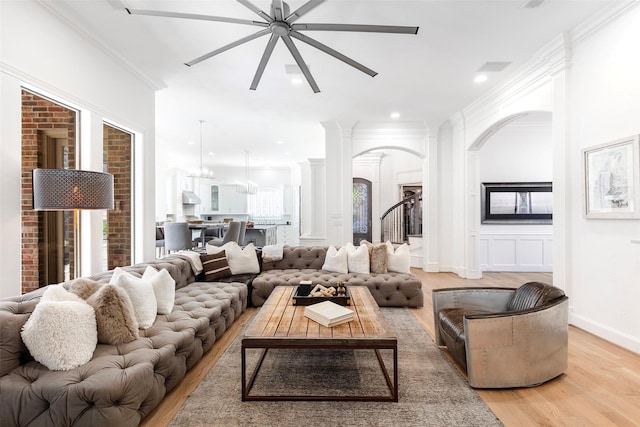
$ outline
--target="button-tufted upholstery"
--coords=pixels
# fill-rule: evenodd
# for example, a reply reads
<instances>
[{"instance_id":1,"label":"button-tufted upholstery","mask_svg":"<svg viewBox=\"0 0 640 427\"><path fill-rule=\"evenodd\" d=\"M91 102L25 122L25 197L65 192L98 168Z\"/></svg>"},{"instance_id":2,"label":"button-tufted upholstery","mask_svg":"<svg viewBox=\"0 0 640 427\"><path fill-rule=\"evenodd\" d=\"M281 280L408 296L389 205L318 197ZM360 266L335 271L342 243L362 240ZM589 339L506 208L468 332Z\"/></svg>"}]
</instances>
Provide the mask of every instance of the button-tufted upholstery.
<instances>
[{"instance_id":1,"label":"button-tufted upholstery","mask_svg":"<svg viewBox=\"0 0 640 427\"><path fill-rule=\"evenodd\" d=\"M176 386L190 369L226 330L247 306L248 292L246 283L196 282L189 262L182 258L171 256L154 262L125 267L134 274L141 276L147 265L167 269L176 281L175 305L171 314L157 316L152 328L139 331L140 338L132 342L116 346L99 343L90 362L70 371L51 371L33 359L20 338L20 331L42 295L44 288L21 296L0 300L0 418L2 426L136 426L163 398L165 394ZM108 282L112 272L105 272L91 277L102 282Z\"/></svg>"},{"instance_id":2,"label":"button-tufted upholstery","mask_svg":"<svg viewBox=\"0 0 640 427\"><path fill-rule=\"evenodd\" d=\"M276 261L263 260L261 273L253 280L251 296L251 300L254 306L261 306L277 285L298 285L301 280L310 280L314 283L333 286L340 282L344 282L346 286L367 286L379 306L398 306L419 307L423 306L422 284L414 275L401 273L367 274L349 273L345 274L329 272L322 269L326 255L327 247L291 247L285 246L283 252L283 259Z\"/></svg>"}]
</instances>

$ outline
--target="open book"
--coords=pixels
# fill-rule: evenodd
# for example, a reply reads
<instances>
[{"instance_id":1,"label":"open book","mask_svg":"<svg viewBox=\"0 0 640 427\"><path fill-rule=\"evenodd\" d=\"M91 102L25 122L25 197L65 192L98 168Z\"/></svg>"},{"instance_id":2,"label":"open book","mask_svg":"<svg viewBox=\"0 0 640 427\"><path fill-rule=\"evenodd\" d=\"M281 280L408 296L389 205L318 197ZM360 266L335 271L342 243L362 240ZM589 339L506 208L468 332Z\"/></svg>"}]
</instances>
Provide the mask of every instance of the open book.
<instances>
[{"instance_id":1,"label":"open book","mask_svg":"<svg viewBox=\"0 0 640 427\"><path fill-rule=\"evenodd\" d=\"M326 301L311 305L305 307L304 315L310 319L315 321L326 327L332 327L339 324L350 321L354 316L354 312L351 310L330 301Z\"/></svg>"}]
</instances>

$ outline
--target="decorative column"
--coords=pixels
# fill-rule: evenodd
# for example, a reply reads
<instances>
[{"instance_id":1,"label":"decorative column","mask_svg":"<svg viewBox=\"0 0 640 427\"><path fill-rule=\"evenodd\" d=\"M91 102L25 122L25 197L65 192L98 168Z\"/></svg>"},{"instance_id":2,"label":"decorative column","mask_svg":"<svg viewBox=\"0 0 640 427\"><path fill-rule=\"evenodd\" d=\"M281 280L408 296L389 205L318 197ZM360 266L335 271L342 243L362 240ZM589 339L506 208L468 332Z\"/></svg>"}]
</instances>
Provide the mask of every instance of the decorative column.
<instances>
[{"instance_id":1,"label":"decorative column","mask_svg":"<svg viewBox=\"0 0 640 427\"><path fill-rule=\"evenodd\" d=\"M326 239L325 220L326 193L325 188L326 181L325 159L309 159L308 165L301 165L301 228L300 245L307 246L324 245Z\"/></svg>"},{"instance_id":2,"label":"decorative column","mask_svg":"<svg viewBox=\"0 0 640 427\"><path fill-rule=\"evenodd\" d=\"M423 193L423 270L429 272L440 272L439 257L439 202L439 189L440 185L438 163L438 140L436 131L438 127L436 123L427 123L428 134L425 143L425 151L426 155L423 161L422 173Z\"/></svg>"},{"instance_id":3,"label":"decorative column","mask_svg":"<svg viewBox=\"0 0 640 427\"><path fill-rule=\"evenodd\" d=\"M326 244L343 245L347 242L352 241L353 231L352 219L353 215L352 186L352 153L351 134L353 126L341 124L336 122L321 122L325 129L326 183L326 193L331 196L327 198L324 207L326 214Z\"/></svg>"}]
</instances>

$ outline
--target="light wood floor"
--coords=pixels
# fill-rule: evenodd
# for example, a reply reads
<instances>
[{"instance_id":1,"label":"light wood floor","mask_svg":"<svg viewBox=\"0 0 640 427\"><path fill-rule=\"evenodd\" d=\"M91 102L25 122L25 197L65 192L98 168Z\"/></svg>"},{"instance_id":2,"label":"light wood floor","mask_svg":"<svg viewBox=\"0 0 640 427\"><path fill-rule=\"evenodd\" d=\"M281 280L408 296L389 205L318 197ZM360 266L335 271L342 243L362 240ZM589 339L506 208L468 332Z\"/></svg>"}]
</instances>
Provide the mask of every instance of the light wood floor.
<instances>
[{"instance_id":1,"label":"light wood floor","mask_svg":"<svg viewBox=\"0 0 640 427\"><path fill-rule=\"evenodd\" d=\"M571 326L569 333L569 368L564 375L540 386L532 388L497 390L477 390L481 397L501 421L507 426L640 426L640 355L624 349ZM516 287L525 282L534 280L552 283L551 275L546 273L485 273L482 280L465 280L452 273L427 273L412 268L413 273L422 280L425 297L425 307L411 310L433 340L434 332L431 297L431 290L436 288L482 286ZM182 381L140 425L151 427L166 425L178 410L191 392L214 365L232 340L254 313L256 309L248 309L242 315L194 368L190 370Z\"/></svg>"}]
</instances>

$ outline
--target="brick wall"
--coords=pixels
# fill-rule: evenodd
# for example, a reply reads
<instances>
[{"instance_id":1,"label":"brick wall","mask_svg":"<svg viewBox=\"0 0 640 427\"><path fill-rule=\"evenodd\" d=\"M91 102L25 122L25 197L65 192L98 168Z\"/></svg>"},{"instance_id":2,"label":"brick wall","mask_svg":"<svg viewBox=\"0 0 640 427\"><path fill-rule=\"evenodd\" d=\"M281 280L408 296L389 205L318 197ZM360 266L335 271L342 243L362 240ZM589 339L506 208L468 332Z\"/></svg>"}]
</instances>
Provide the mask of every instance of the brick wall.
<instances>
[{"instance_id":1,"label":"brick wall","mask_svg":"<svg viewBox=\"0 0 640 427\"><path fill-rule=\"evenodd\" d=\"M48 143L47 136L51 136L59 140L65 140L68 147L68 168L75 169L75 153L76 111L72 110L26 91L22 91L22 176L21 180L22 196L22 213L21 217L22 233L21 249L22 255L22 292L25 293L48 284L42 274L43 264L43 220L45 213L34 211L32 207L32 170L39 167L43 167L42 160L43 144ZM71 220L66 222L67 231L71 237L68 244L70 250L69 254L71 262L71 278L74 272L73 221L73 215L67 215Z\"/></svg>"},{"instance_id":2,"label":"brick wall","mask_svg":"<svg viewBox=\"0 0 640 427\"><path fill-rule=\"evenodd\" d=\"M131 187L132 153L132 135L119 129L104 124L103 129L103 153L106 166L106 171L114 176L114 210L107 211L107 227L108 231L107 250L107 263L109 270L119 266L131 265L131 251L132 231L131 227L132 209Z\"/></svg>"}]
</instances>

